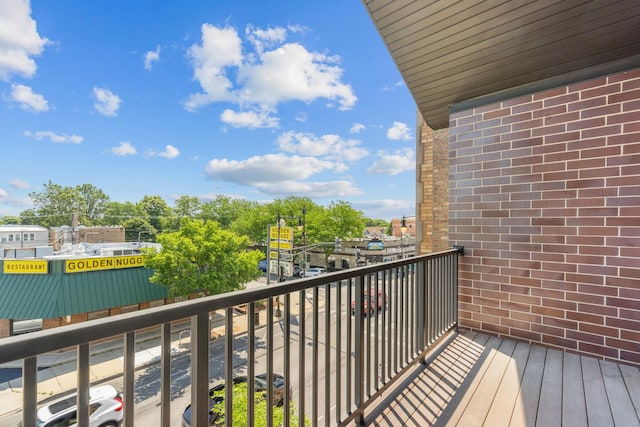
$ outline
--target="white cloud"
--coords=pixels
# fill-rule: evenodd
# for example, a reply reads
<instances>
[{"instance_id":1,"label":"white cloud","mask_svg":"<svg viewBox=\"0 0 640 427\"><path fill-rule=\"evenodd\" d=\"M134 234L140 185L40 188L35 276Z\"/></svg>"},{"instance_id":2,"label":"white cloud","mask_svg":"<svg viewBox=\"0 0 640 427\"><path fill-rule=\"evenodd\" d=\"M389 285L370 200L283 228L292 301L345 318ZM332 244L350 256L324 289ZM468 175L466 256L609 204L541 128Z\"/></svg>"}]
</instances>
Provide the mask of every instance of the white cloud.
<instances>
[{"instance_id":1,"label":"white cloud","mask_svg":"<svg viewBox=\"0 0 640 427\"><path fill-rule=\"evenodd\" d=\"M346 181L308 182L306 180L317 174L327 171L335 171L339 166L332 162L320 160L312 157L288 156L284 154L270 154L262 156L256 156L240 161L224 159L214 159L209 162L205 170L208 177L212 179L224 181L246 186L254 187L262 193L273 195L295 195L315 197L342 197L363 194L353 183Z\"/></svg>"},{"instance_id":2,"label":"white cloud","mask_svg":"<svg viewBox=\"0 0 640 427\"><path fill-rule=\"evenodd\" d=\"M159 61L161 48L158 44L155 51L150 51L146 52L144 59L144 68L147 70L151 70L154 63L158 61Z\"/></svg>"},{"instance_id":3,"label":"white cloud","mask_svg":"<svg viewBox=\"0 0 640 427\"><path fill-rule=\"evenodd\" d=\"M184 104L186 110L193 111L215 102L230 102L238 105L244 110L274 113L279 103L291 101L300 101L309 103L322 98L337 102L341 110L351 109L357 100L350 85L341 82L342 70L338 65L339 57L309 51L303 46L297 43L284 43L286 36L286 30L278 27L265 30L248 27L245 34L254 50L243 55L241 39L235 29L227 27L223 28L205 24L202 27L202 36L201 43L192 45L188 52L194 71L194 77L200 84L202 91L189 96Z\"/></svg>"},{"instance_id":4,"label":"white cloud","mask_svg":"<svg viewBox=\"0 0 640 427\"><path fill-rule=\"evenodd\" d=\"M379 160L378 160L366 171L371 174L383 174L396 175L400 173L415 170L415 160L414 151L409 148L404 148L393 153L389 153L382 151L378 153Z\"/></svg>"},{"instance_id":5,"label":"white cloud","mask_svg":"<svg viewBox=\"0 0 640 427\"><path fill-rule=\"evenodd\" d=\"M391 140L410 140L413 138L411 132L409 128L405 123L399 122L394 122L392 127L387 130L387 137Z\"/></svg>"},{"instance_id":6,"label":"white cloud","mask_svg":"<svg viewBox=\"0 0 640 427\"><path fill-rule=\"evenodd\" d=\"M50 131L38 131L34 132L28 131L24 131L23 135L32 138L39 141L44 139L48 139L54 143L64 143L79 144L83 142L84 138L80 136L74 134L70 135L66 134L58 134L54 132Z\"/></svg>"},{"instance_id":7,"label":"white cloud","mask_svg":"<svg viewBox=\"0 0 640 427\"><path fill-rule=\"evenodd\" d=\"M235 100L235 96L232 92L232 83L225 74L226 67L240 66L242 60L241 41L235 29L229 28L220 28L204 23L201 28L202 32L202 45L192 45L188 52L194 71L194 78L200 83L203 93L191 94L185 103L185 108L190 111L194 111L212 102L221 101L230 101Z\"/></svg>"},{"instance_id":8,"label":"white cloud","mask_svg":"<svg viewBox=\"0 0 640 427\"><path fill-rule=\"evenodd\" d=\"M265 48L274 46L285 41L287 37L287 33L286 29L279 27L264 29L256 28L252 25L248 25L245 30L246 37L253 45L256 52L263 53Z\"/></svg>"},{"instance_id":9,"label":"white cloud","mask_svg":"<svg viewBox=\"0 0 640 427\"><path fill-rule=\"evenodd\" d=\"M111 90L95 87L93 89L93 95L95 99L94 106L97 111L101 114L109 117L116 116L120 105L122 101L120 97L110 91Z\"/></svg>"},{"instance_id":10,"label":"white cloud","mask_svg":"<svg viewBox=\"0 0 640 427\"><path fill-rule=\"evenodd\" d=\"M308 116L306 112L298 112L300 113L296 114L295 119L298 122L303 123L307 122L308 118Z\"/></svg>"},{"instance_id":11,"label":"white cloud","mask_svg":"<svg viewBox=\"0 0 640 427\"><path fill-rule=\"evenodd\" d=\"M33 92L32 88L28 86L16 84L11 84L11 100L20 104L20 108L26 111L35 112L49 111L48 101L41 95Z\"/></svg>"},{"instance_id":12,"label":"white cloud","mask_svg":"<svg viewBox=\"0 0 640 427\"><path fill-rule=\"evenodd\" d=\"M157 153L156 152L156 156L161 157L168 158L166 159L171 159L175 158L179 156L180 152L177 148L171 145L166 145L165 150L165 151Z\"/></svg>"},{"instance_id":13,"label":"white cloud","mask_svg":"<svg viewBox=\"0 0 640 427\"><path fill-rule=\"evenodd\" d=\"M23 210L29 208L33 206L33 200L28 197L20 198L12 197L10 193L0 187L0 201L5 205L10 207L19 208L19 210ZM4 211L0 209L0 213L4 215L16 215L17 217L18 213Z\"/></svg>"},{"instance_id":14,"label":"white cloud","mask_svg":"<svg viewBox=\"0 0 640 427\"><path fill-rule=\"evenodd\" d=\"M10 182L10 186L17 189L22 190L29 189L31 185L27 182L23 180L19 179L12 179Z\"/></svg>"},{"instance_id":15,"label":"white cloud","mask_svg":"<svg viewBox=\"0 0 640 427\"><path fill-rule=\"evenodd\" d=\"M286 195L303 196L310 196L314 198L337 198L361 195L363 192L351 182L343 180L338 181L316 182L286 181L275 183L264 183L256 187L264 193L276 196Z\"/></svg>"},{"instance_id":16,"label":"white cloud","mask_svg":"<svg viewBox=\"0 0 640 427\"><path fill-rule=\"evenodd\" d=\"M112 147L109 151L113 154L119 156L126 156L138 154L136 148L130 143L125 141L121 142L120 142L118 146L114 147Z\"/></svg>"},{"instance_id":17,"label":"white cloud","mask_svg":"<svg viewBox=\"0 0 640 427\"><path fill-rule=\"evenodd\" d=\"M262 128L274 128L278 126L279 122L278 118L270 116L267 111L254 112L256 111L236 112L227 108L220 116L221 121L236 128L247 128L251 129Z\"/></svg>"},{"instance_id":18,"label":"white cloud","mask_svg":"<svg viewBox=\"0 0 640 427\"><path fill-rule=\"evenodd\" d=\"M355 122L350 129L350 133L355 134L356 134L360 132L365 129L366 129L365 125Z\"/></svg>"},{"instance_id":19,"label":"white cloud","mask_svg":"<svg viewBox=\"0 0 640 427\"><path fill-rule=\"evenodd\" d=\"M262 156L255 156L242 161L223 159L214 159L209 162L206 168L206 173L210 178L224 180L246 185L255 185L265 182L279 182L287 180L305 179L321 171L333 169L335 163L316 159L311 157L289 156L282 154L269 154Z\"/></svg>"},{"instance_id":20,"label":"white cloud","mask_svg":"<svg viewBox=\"0 0 640 427\"><path fill-rule=\"evenodd\" d=\"M367 212L368 216L372 218L379 218L387 220L398 219L403 217L412 215L415 210L415 200L383 199L378 200L370 200L353 202L353 207Z\"/></svg>"},{"instance_id":21,"label":"white cloud","mask_svg":"<svg viewBox=\"0 0 640 427\"><path fill-rule=\"evenodd\" d=\"M390 91L394 90L399 87L404 87L405 85L404 81L400 80L401 81L398 81L394 84L391 86L383 87L382 91Z\"/></svg>"},{"instance_id":22,"label":"white cloud","mask_svg":"<svg viewBox=\"0 0 640 427\"><path fill-rule=\"evenodd\" d=\"M7 81L14 74L26 77L31 77L35 74L37 67L33 57L40 55L49 42L47 38L42 37L38 34L36 22L31 18L31 9L29 0L0 0L0 79Z\"/></svg>"},{"instance_id":23,"label":"white cloud","mask_svg":"<svg viewBox=\"0 0 640 427\"><path fill-rule=\"evenodd\" d=\"M290 131L279 136L277 141L279 149L283 151L308 156L319 156L348 161L355 161L370 155L366 149L360 147L360 141L352 139L344 140L340 136L331 134L324 135L317 137L315 135L307 133L299 133Z\"/></svg>"}]
</instances>

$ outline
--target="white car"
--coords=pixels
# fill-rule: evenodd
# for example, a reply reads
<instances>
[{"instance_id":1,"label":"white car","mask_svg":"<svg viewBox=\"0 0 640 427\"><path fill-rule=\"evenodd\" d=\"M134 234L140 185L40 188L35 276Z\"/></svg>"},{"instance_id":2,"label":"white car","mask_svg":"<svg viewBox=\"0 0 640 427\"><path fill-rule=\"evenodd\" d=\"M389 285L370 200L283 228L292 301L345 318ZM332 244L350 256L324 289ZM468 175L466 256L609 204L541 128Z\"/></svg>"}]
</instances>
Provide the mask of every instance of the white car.
<instances>
[{"instance_id":1,"label":"white car","mask_svg":"<svg viewBox=\"0 0 640 427\"><path fill-rule=\"evenodd\" d=\"M123 418L123 402L120 394L112 385L103 385L99 386L90 387L89 392L89 427L117 427L121 425ZM77 425L77 395L75 393L50 402L38 409L37 416L37 427L65 426L73 426Z\"/></svg>"},{"instance_id":2,"label":"white car","mask_svg":"<svg viewBox=\"0 0 640 427\"><path fill-rule=\"evenodd\" d=\"M326 272L324 268L317 267L313 267L304 271L301 275L304 277L311 277L323 274Z\"/></svg>"}]
</instances>

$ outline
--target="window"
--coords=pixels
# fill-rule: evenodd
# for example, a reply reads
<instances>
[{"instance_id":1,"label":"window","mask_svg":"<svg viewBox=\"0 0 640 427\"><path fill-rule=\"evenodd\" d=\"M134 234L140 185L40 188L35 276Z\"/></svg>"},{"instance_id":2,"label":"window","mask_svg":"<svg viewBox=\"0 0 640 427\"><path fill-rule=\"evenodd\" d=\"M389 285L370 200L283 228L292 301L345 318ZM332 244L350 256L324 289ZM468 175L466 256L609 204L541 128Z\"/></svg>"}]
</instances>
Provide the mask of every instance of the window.
<instances>
[{"instance_id":1,"label":"window","mask_svg":"<svg viewBox=\"0 0 640 427\"><path fill-rule=\"evenodd\" d=\"M13 234L9 234L9 236L7 237L9 237L8 241L11 242L13 242L14 236Z\"/></svg>"}]
</instances>

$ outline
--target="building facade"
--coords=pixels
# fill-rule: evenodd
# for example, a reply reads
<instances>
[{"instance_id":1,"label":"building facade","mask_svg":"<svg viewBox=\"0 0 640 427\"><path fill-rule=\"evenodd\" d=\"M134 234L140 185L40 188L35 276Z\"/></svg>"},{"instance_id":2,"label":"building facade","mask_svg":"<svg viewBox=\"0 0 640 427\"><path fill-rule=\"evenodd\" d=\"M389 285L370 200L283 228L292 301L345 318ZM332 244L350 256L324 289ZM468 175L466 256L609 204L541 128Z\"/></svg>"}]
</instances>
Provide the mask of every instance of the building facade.
<instances>
[{"instance_id":1,"label":"building facade","mask_svg":"<svg viewBox=\"0 0 640 427\"><path fill-rule=\"evenodd\" d=\"M47 228L34 225L23 225L9 224L7 225L0 225L0 248L4 249L27 249L45 246L49 246L49 232Z\"/></svg>"}]
</instances>

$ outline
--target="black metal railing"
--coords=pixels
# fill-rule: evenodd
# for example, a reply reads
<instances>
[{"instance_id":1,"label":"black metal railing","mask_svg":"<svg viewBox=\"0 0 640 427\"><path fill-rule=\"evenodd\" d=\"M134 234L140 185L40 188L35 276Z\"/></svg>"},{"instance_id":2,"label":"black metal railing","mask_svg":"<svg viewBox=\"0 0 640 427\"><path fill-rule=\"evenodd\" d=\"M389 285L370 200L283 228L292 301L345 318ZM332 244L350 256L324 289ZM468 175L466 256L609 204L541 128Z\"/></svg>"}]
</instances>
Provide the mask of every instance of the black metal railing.
<instances>
[{"instance_id":1,"label":"black metal railing","mask_svg":"<svg viewBox=\"0 0 640 427\"><path fill-rule=\"evenodd\" d=\"M157 361L160 399L156 425L171 426L181 419L184 408L172 403L172 371L177 356L172 333L179 322L186 325L178 344L189 357L191 426L209 426L210 387L216 383L232 384L235 376L246 375L248 396L259 390L253 380L258 374L266 374L266 402L275 402L280 395L282 407L267 405L266 424L272 425L276 410L282 412L284 424L343 425L362 422L369 404L394 382L403 370L422 359L432 343L457 325L457 280L459 247L446 251L214 296L191 300L0 340L0 363L22 360L22 422L25 427L35 426L38 404L38 355L73 348L77 354L78 425L89 425L90 345L97 341L116 338L122 341L122 389L124 400L124 425L135 425L140 415L136 409L136 335L151 328L159 329L159 356ZM233 417L233 387L226 387L224 398L226 425L231 425ZM213 365L212 336L223 349L222 365ZM254 399L247 399L246 415L250 426L256 417ZM212 312L223 320L217 331L212 331ZM284 377L284 384L274 386L274 378Z\"/></svg>"}]
</instances>

